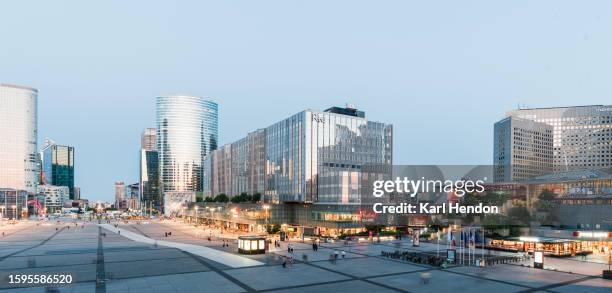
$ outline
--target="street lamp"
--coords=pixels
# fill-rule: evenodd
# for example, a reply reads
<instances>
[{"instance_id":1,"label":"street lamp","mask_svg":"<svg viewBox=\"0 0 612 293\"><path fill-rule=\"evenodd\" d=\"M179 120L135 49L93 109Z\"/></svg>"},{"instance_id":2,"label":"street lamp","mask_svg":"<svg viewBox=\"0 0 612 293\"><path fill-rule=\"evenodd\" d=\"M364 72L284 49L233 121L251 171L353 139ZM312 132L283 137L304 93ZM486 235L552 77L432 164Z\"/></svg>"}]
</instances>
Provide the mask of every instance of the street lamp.
<instances>
[{"instance_id":1,"label":"street lamp","mask_svg":"<svg viewBox=\"0 0 612 293\"><path fill-rule=\"evenodd\" d=\"M267 226L268 224L268 211L270 208L270 206L268 205L263 205L263 209L265 210L266 224Z\"/></svg>"},{"instance_id":2,"label":"street lamp","mask_svg":"<svg viewBox=\"0 0 612 293\"><path fill-rule=\"evenodd\" d=\"M198 223L198 208L200 207L196 206L195 207L195 219L197 225Z\"/></svg>"}]
</instances>

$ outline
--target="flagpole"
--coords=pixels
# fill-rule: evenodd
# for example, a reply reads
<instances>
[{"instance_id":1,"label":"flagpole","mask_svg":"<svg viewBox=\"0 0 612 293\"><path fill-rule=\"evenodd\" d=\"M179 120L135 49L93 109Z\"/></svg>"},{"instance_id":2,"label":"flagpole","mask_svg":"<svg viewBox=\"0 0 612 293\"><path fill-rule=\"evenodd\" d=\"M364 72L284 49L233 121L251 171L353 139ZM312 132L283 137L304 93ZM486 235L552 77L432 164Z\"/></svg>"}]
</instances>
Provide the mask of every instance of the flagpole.
<instances>
[{"instance_id":1,"label":"flagpole","mask_svg":"<svg viewBox=\"0 0 612 293\"><path fill-rule=\"evenodd\" d=\"M440 233L438 232L440 232L438 229L437 238L437 257L439 257L439 250L440 248L439 243L440 237Z\"/></svg>"}]
</instances>

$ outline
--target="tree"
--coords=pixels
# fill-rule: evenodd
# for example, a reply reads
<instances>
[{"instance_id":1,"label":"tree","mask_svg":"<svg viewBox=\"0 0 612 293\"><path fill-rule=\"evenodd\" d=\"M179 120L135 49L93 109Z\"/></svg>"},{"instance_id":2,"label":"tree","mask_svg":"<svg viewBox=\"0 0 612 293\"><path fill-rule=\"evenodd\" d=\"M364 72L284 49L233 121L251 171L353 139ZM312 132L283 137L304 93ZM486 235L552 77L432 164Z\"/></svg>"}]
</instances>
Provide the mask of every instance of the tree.
<instances>
[{"instance_id":1,"label":"tree","mask_svg":"<svg viewBox=\"0 0 612 293\"><path fill-rule=\"evenodd\" d=\"M258 203L257 202L261 201L261 195L260 193L256 193L252 195L252 199L250 200L254 203Z\"/></svg>"},{"instance_id":2,"label":"tree","mask_svg":"<svg viewBox=\"0 0 612 293\"><path fill-rule=\"evenodd\" d=\"M270 234L275 234L279 232L281 227L279 226L281 225L275 224L274 225L268 224L270 225L266 225L266 231Z\"/></svg>"},{"instance_id":3,"label":"tree","mask_svg":"<svg viewBox=\"0 0 612 293\"><path fill-rule=\"evenodd\" d=\"M508 210L508 217L510 218L511 222L511 223L524 224L528 223L530 221L531 217L531 216L527 208L520 206L516 206L518 207L513 207Z\"/></svg>"},{"instance_id":4,"label":"tree","mask_svg":"<svg viewBox=\"0 0 612 293\"><path fill-rule=\"evenodd\" d=\"M539 200L550 201L554 200L557 196L555 193L547 189L544 189L540 194L538 197Z\"/></svg>"},{"instance_id":5,"label":"tree","mask_svg":"<svg viewBox=\"0 0 612 293\"><path fill-rule=\"evenodd\" d=\"M215 197L214 202L228 203L227 202L229 201L229 197L226 194L222 193L220 194L219 194Z\"/></svg>"}]
</instances>

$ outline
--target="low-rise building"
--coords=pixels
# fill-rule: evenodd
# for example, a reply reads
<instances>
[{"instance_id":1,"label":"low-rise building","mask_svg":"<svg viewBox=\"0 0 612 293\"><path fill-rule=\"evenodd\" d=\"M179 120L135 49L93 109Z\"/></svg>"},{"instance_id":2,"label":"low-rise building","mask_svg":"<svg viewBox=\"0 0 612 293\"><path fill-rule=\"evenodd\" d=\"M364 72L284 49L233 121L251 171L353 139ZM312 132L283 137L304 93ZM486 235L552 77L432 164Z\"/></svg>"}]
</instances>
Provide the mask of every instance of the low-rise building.
<instances>
[{"instance_id":1,"label":"low-rise building","mask_svg":"<svg viewBox=\"0 0 612 293\"><path fill-rule=\"evenodd\" d=\"M70 199L70 194L69 187L65 186L43 185L39 185L38 187L39 201L43 206L47 213L53 213L57 211L60 211L63 206L64 202Z\"/></svg>"}]
</instances>

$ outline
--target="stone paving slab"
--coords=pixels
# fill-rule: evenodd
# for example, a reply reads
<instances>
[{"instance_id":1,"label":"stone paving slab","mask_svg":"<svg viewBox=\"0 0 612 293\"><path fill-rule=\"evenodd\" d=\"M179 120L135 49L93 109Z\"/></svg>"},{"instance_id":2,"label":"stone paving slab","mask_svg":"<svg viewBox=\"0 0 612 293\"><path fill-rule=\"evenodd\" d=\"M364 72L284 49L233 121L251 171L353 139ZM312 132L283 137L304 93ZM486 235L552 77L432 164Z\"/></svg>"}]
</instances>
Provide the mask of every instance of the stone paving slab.
<instances>
[{"instance_id":1,"label":"stone paving slab","mask_svg":"<svg viewBox=\"0 0 612 293\"><path fill-rule=\"evenodd\" d=\"M249 286L257 290L277 288L300 285L311 284L349 279L348 277L304 264L296 264L291 267L285 268L281 266L265 266L227 270L225 272Z\"/></svg>"},{"instance_id":2,"label":"stone paving slab","mask_svg":"<svg viewBox=\"0 0 612 293\"><path fill-rule=\"evenodd\" d=\"M367 277L381 275L416 271L430 269L401 262L391 261L373 257L368 258L346 259L345 260L339 259L335 264L327 261L312 263L314 265L358 277Z\"/></svg>"},{"instance_id":3,"label":"stone paving slab","mask_svg":"<svg viewBox=\"0 0 612 293\"><path fill-rule=\"evenodd\" d=\"M177 274L171 274L162 276L148 277L134 279L118 280L114 280L106 284L107 292L119 293L150 292L170 293L175 292L245 292L242 288L214 272L201 272L199 273Z\"/></svg>"},{"instance_id":4,"label":"stone paving slab","mask_svg":"<svg viewBox=\"0 0 612 293\"><path fill-rule=\"evenodd\" d=\"M564 293L608 293L612 292L612 280L607 280L600 278L596 278L588 280L555 288L549 289L549 291Z\"/></svg>"},{"instance_id":5,"label":"stone paving slab","mask_svg":"<svg viewBox=\"0 0 612 293\"><path fill-rule=\"evenodd\" d=\"M293 288L273 291L273 292L284 293L327 293L350 292L367 292L378 293L397 292L394 290L388 289L377 285L362 281L356 281L350 281L336 282L327 284Z\"/></svg>"},{"instance_id":6,"label":"stone paving slab","mask_svg":"<svg viewBox=\"0 0 612 293\"><path fill-rule=\"evenodd\" d=\"M72 284L64 287L56 287L60 293L91 293L95 292L95 282L91 282L87 283ZM19 288L11 289L10 292L21 293L46 293L46 288L42 287L31 287L27 288ZM1 293L6 291L0 291ZM9 292L8 290L5 292Z\"/></svg>"},{"instance_id":7,"label":"stone paving slab","mask_svg":"<svg viewBox=\"0 0 612 293\"><path fill-rule=\"evenodd\" d=\"M471 267L455 267L448 270L475 276L491 279L509 282L530 287L537 288L557 283L583 278L583 275L572 274L539 269L524 267L513 265L497 265L485 268Z\"/></svg>"},{"instance_id":8,"label":"stone paving slab","mask_svg":"<svg viewBox=\"0 0 612 293\"><path fill-rule=\"evenodd\" d=\"M117 279L153 276L160 275L184 273L207 271L210 271L200 263L190 258L184 258L182 259L162 259L138 261L105 263L105 272L112 275L111 279Z\"/></svg>"},{"instance_id":9,"label":"stone paving slab","mask_svg":"<svg viewBox=\"0 0 612 293\"><path fill-rule=\"evenodd\" d=\"M368 279L371 281L400 289L418 293L421 292L425 293L438 292L472 292L495 293L518 292L528 288L491 281L484 280L472 277L455 274L439 270L434 270L429 272L431 276L429 283L423 284L421 278L421 273L412 273Z\"/></svg>"}]
</instances>

